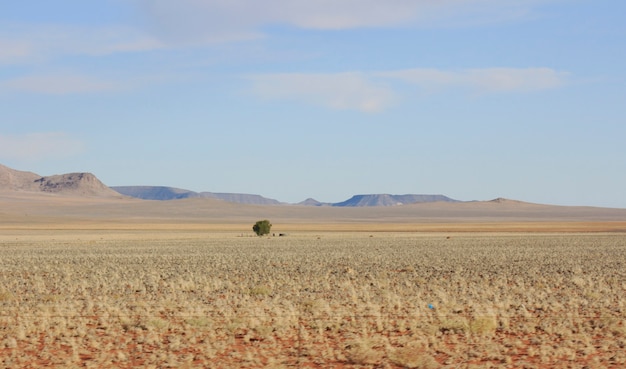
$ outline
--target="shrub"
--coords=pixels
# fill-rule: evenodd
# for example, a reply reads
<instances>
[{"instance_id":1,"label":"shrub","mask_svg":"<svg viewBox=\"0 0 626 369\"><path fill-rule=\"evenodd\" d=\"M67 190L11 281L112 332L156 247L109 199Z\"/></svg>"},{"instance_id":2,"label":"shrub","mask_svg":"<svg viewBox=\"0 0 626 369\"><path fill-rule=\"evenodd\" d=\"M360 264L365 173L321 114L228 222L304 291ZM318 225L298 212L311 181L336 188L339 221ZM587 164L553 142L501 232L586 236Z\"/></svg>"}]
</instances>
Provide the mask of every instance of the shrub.
<instances>
[{"instance_id":1,"label":"shrub","mask_svg":"<svg viewBox=\"0 0 626 369\"><path fill-rule=\"evenodd\" d=\"M269 220L260 220L262 221L257 221L253 227L253 231L259 236L262 236L270 233L270 230L272 225Z\"/></svg>"}]
</instances>

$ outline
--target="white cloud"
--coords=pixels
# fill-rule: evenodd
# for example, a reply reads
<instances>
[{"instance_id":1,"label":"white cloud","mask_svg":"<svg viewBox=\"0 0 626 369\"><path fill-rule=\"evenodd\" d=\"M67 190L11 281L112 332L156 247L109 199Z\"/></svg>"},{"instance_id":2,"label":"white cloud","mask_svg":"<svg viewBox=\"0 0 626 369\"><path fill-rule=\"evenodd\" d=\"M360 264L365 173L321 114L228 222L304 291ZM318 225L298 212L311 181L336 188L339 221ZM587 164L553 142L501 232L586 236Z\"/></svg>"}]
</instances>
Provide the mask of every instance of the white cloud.
<instances>
[{"instance_id":1,"label":"white cloud","mask_svg":"<svg viewBox=\"0 0 626 369\"><path fill-rule=\"evenodd\" d=\"M104 26L32 25L0 24L0 64L33 63L64 55L104 55L123 52L136 52L264 38L264 28L273 25L286 25L308 29L331 30L374 27L462 25L478 23L489 23L525 17L535 9L537 4L555 0L314 0L148 0L137 0L128 3L137 5L142 21L133 26L110 25Z\"/></svg>"},{"instance_id":2,"label":"white cloud","mask_svg":"<svg viewBox=\"0 0 626 369\"><path fill-rule=\"evenodd\" d=\"M10 91L18 91L44 94L61 95L80 93L87 93L108 91L118 89L121 87L112 82L97 79L87 76L71 74L59 74L57 75L33 75L12 79L4 82L0 84L1 87Z\"/></svg>"},{"instance_id":3,"label":"white cloud","mask_svg":"<svg viewBox=\"0 0 626 369\"><path fill-rule=\"evenodd\" d=\"M294 73L258 75L248 77L252 83L251 90L255 95L264 99L295 101L335 109L359 110L365 112L377 112L385 110L395 102L396 94L392 88L394 80L411 84L431 93L444 93L454 89L472 93L498 93L529 92L561 87L566 81L567 73L559 72L549 68L497 68L469 69L458 71L451 71L436 69L416 68L414 69L368 73L353 72L339 73L316 73L312 74Z\"/></svg>"},{"instance_id":4,"label":"white cloud","mask_svg":"<svg viewBox=\"0 0 626 369\"><path fill-rule=\"evenodd\" d=\"M276 74L258 75L249 77L252 82L252 92L261 98L273 100L289 100L303 102L314 105L343 110L357 110L367 112L375 112L383 110L389 106L394 100L394 94L389 88L373 82L360 73L314 74Z\"/></svg>"},{"instance_id":5,"label":"white cloud","mask_svg":"<svg viewBox=\"0 0 626 369\"><path fill-rule=\"evenodd\" d=\"M494 68L468 69L456 71L420 68L376 73L378 76L398 79L415 85L426 90L435 91L453 88L457 89L461 88L480 93L511 92L527 92L561 87L566 81L567 73L557 71L553 69L543 68Z\"/></svg>"},{"instance_id":6,"label":"white cloud","mask_svg":"<svg viewBox=\"0 0 626 369\"><path fill-rule=\"evenodd\" d=\"M191 0L138 0L140 10L151 20L154 31L171 42L200 42L204 41L249 39L258 36L263 27L269 25L289 25L302 28L329 30L372 27L413 26L448 26L491 23L527 17L537 4L555 0L353 0Z\"/></svg>"},{"instance_id":7,"label":"white cloud","mask_svg":"<svg viewBox=\"0 0 626 369\"><path fill-rule=\"evenodd\" d=\"M0 64L31 64L61 56L70 55L92 55L97 56L123 52L134 52L154 50L166 47L162 42L144 32L132 28L115 26L98 28L56 25L47 25L45 26L7 26L0 28Z\"/></svg>"},{"instance_id":8,"label":"white cloud","mask_svg":"<svg viewBox=\"0 0 626 369\"><path fill-rule=\"evenodd\" d=\"M18 135L6 135L0 134L0 158L3 160L15 160L31 162L36 161L66 158L80 153L86 148L83 142L64 133L47 132L49 133L34 133Z\"/></svg>"}]
</instances>

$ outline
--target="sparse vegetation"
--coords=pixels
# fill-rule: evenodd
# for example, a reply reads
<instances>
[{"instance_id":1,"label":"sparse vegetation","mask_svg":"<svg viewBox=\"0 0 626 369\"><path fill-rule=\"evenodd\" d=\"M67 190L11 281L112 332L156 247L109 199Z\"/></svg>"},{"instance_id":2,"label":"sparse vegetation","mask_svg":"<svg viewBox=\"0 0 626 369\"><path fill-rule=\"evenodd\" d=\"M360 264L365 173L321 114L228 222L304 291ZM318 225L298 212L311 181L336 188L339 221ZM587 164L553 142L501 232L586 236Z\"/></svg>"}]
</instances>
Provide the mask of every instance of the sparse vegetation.
<instances>
[{"instance_id":1,"label":"sparse vegetation","mask_svg":"<svg viewBox=\"0 0 626 369\"><path fill-rule=\"evenodd\" d=\"M0 367L23 368L113 367L118 368L151 367L316 367L455 368L459 366L471 368L566 368L571 367L620 368L626 366L626 300L622 299L626 292L626 239L623 234L532 235L498 234L482 235L456 234L452 239L440 234L388 233L317 234L293 233L291 237L259 240L228 234L185 233L170 231L144 233L81 231L49 232L14 231L0 235Z\"/></svg>"},{"instance_id":2,"label":"sparse vegetation","mask_svg":"<svg viewBox=\"0 0 626 369\"><path fill-rule=\"evenodd\" d=\"M269 220L260 220L255 223L252 229L259 236L261 236L269 234L271 230L272 225Z\"/></svg>"}]
</instances>

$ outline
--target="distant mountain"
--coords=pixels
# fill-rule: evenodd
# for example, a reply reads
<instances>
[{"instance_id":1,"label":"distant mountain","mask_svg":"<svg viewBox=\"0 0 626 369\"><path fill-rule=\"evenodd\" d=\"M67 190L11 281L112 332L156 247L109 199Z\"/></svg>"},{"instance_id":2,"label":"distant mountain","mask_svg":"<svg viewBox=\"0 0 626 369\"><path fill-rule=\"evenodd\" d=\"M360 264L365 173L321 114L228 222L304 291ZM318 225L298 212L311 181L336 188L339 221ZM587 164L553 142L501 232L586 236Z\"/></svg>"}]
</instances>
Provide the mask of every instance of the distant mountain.
<instances>
[{"instance_id":1,"label":"distant mountain","mask_svg":"<svg viewBox=\"0 0 626 369\"><path fill-rule=\"evenodd\" d=\"M146 200L171 200L188 198L193 197L199 197L197 193L192 191L177 188L160 186L112 186L111 189L123 195Z\"/></svg>"},{"instance_id":2,"label":"distant mountain","mask_svg":"<svg viewBox=\"0 0 626 369\"><path fill-rule=\"evenodd\" d=\"M19 171L0 165L0 190L9 191L38 192L55 193L82 196L113 197L119 197L118 193L112 190L101 182L96 176L90 173L72 173L59 175L43 176L30 172Z\"/></svg>"},{"instance_id":3,"label":"distant mountain","mask_svg":"<svg viewBox=\"0 0 626 369\"><path fill-rule=\"evenodd\" d=\"M266 198L262 196L254 194L227 193L201 192L199 197L203 197L214 198L226 201L244 204L257 205L280 205L284 203L274 199Z\"/></svg>"},{"instance_id":4,"label":"distant mountain","mask_svg":"<svg viewBox=\"0 0 626 369\"><path fill-rule=\"evenodd\" d=\"M286 205L280 201L253 194L229 193L197 192L178 188L161 186L118 186L108 187L91 173L73 173L49 176L41 176L35 173L16 170L0 165L0 191L12 191L35 192L69 194L79 196L117 197L121 194L130 197L148 200L172 200L192 198L212 198L234 203L253 205ZM380 194L368 194L366 195L356 195L345 201L336 203L323 203L311 198L297 204L303 206L360 207L380 207L432 202L460 202L443 195L422 195L410 194L402 195ZM493 201L505 201L500 198Z\"/></svg>"},{"instance_id":5,"label":"distant mountain","mask_svg":"<svg viewBox=\"0 0 626 369\"><path fill-rule=\"evenodd\" d=\"M37 174L30 172L15 170L0 164L0 190L19 191L39 191L39 185L35 181L42 177Z\"/></svg>"},{"instance_id":6,"label":"distant mountain","mask_svg":"<svg viewBox=\"0 0 626 369\"><path fill-rule=\"evenodd\" d=\"M110 188L121 194L132 197L148 200L159 200L163 201L190 198L213 198L225 201L253 205L278 205L283 203L276 200L263 197L259 195L251 194L227 193L197 192L172 187L154 186L113 186Z\"/></svg>"},{"instance_id":7,"label":"distant mountain","mask_svg":"<svg viewBox=\"0 0 626 369\"><path fill-rule=\"evenodd\" d=\"M149 200L163 200L161 201L191 198L213 198L236 203L255 205L286 205L280 201L253 194L227 193L199 192L170 187L154 186L113 186L112 189L124 195L137 198ZM379 194L371 194L367 195L356 195L345 201L336 203L323 203L311 198L296 204L304 206L323 206L346 207L391 206L429 202L460 202L443 195L421 195L413 194L401 195Z\"/></svg>"},{"instance_id":8,"label":"distant mountain","mask_svg":"<svg viewBox=\"0 0 626 369\"><path fill-rule=\"evenodd\" d=\"M358 207L381 206L392 206L430 202L460 202L443 195L425 195L411 194L401 195L379 194L369 194L367 195L356 195L345 201L337 203L333 203L332 206L341 207Z\"/></svg>"},{"instance_id":9,"label":"distant mountain","mask_svg":"<svg viewBox=\"0 0 626 369\"><path fill-rule=\"evenodd\" d=\"M307 199L303 201L296 204L296 205L311 206L331 206L334 204L330 203L323 203L316 200L312 198L307 198Z\"/></svg>"}]
</instances>

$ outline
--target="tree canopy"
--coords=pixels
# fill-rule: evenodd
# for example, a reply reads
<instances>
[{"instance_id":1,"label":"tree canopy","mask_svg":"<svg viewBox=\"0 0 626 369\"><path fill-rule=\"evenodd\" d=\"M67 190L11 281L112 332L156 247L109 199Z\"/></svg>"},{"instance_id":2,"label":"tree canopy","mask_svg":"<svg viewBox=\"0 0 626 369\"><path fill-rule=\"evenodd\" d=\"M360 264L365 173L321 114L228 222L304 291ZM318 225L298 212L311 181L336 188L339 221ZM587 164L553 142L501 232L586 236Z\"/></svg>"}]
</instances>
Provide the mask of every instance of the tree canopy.
<instances>
[{"instance_id":1,"label":"tree canopy","mask_svg":"<svg viewBox=\"0 0 626 369\"><path fill-rule=\"evenodd\" d=\"M256 222L252 228L253 230L258 236L262 236L270 233L270 232L272 225L269 220L261 220Z\"/></svg>"}]
</instances>

